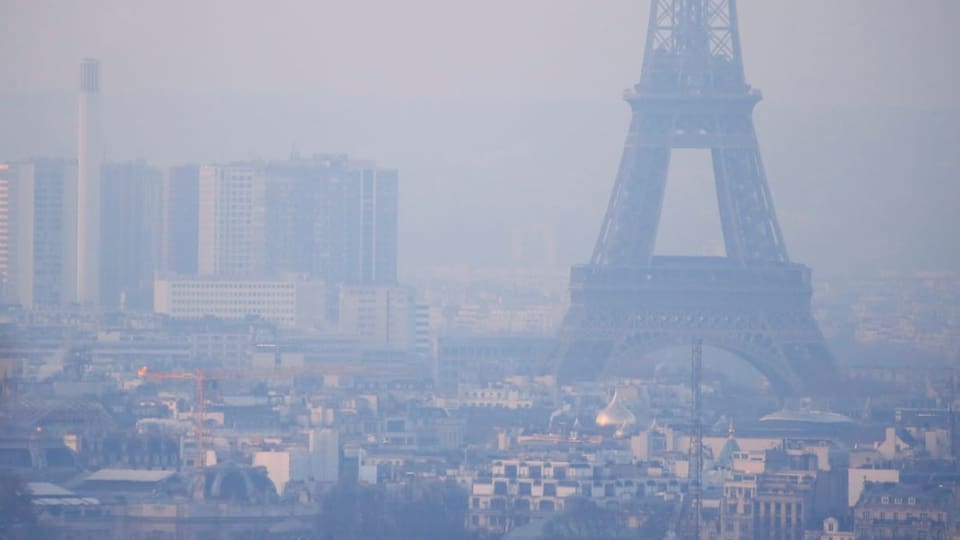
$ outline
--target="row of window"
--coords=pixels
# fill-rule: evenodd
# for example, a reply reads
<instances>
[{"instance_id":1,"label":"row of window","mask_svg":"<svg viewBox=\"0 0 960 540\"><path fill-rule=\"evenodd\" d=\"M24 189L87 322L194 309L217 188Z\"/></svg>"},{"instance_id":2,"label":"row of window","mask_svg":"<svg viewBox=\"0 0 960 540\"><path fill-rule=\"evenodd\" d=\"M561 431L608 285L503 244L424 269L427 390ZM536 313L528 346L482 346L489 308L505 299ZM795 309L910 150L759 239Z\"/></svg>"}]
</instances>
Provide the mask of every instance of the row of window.
<instances>
[{"instance_id":1,"label":"row of window","mask_svg":"<svg viewBox=\"0 0 960 540\"><path fill-rule=\"evenodd\" d=\"M892 498L888 496L880 496L881 504L890 504L892 499L892 503L898 505L903 504L903 498L899 496L896 496ZM916 505L917 501L915 497L907 497L907 504L912 505Z\"/></svg>"}]
</instances>

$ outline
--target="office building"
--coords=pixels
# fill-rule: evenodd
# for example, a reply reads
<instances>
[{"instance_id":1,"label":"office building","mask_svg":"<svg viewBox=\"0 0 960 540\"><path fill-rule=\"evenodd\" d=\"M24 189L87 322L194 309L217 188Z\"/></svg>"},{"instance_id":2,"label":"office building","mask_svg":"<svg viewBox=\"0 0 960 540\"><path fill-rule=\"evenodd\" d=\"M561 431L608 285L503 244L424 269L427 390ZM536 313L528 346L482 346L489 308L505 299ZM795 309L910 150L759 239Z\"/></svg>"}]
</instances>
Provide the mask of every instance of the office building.
<instances>
[{"instance_id":1,"label":"office building","mask_svg":"<svg viewBox=\"0 0 960 540\"><path fill-rule=\"evenodd\" d=\"M360 283L388 284L397 282L398 218L398 171L379 169L370 165L359 169L361 180L361 212L360 249Z\"/></svg>"},{"instance_id":2,"label":"office building","mask_svg":"<svg viewBox=\"0 0 960 540\"><path fill-rule=\"evenodd\" d=\"M199 180L199 167L195 165L183 165L164 169L161 185L161 213L159 257L159 268L161 272L182 275L192 275L198 272L198 224L199 202L198 198Z\"/></svg>"},{"instance_id":3,"label":"office building","mask_svg":"<svg viewBox=\"0 0 960 540\"><path fill-rule=\"evenodd\" d=\"M26 307L65 305L74 301L77 281L76 274L76 191L77 167L75 162L60 160L36 160L31 162L0 164L0 291L4 302L20 304Z\"/></svg>"},{"instance_id":4,"label":"office building","mask_svg":"<svg viewBox=\"0 0 960 540\"><path fill-rule=\"evenodd\" d=\"M199 173L198 208L198 274L209 276L253 277L263 274L264 252L264 179L255 166L245 165L201 166Z\"/></svg>"},{"instance_id":5,"label":"office building","mask_svg":"<svg viewBox=\"0 0 960 540\"><path fill-rule=\"evenodd\" d=\"M101 197L100 282L99 286L101 307L108 309L150 310L152 306L152 289L154 276L158 268L159 257L161 172L139 161L135 162L103 164L101 175Z\"/></svg>"},{"instance_id":6,"label":"office building","mask_svg":"<svg viewBox=\"0 0 960 540\"><path fill-rule=\"evenodd\" d=\"M297 279L264 281L223 278L160 278L154 282L154 312L168 315L173 318L193 320L214 317L224 319L241 319L256 317L282 326L313 327L322 326L325 312L325 285L321 282Z\"/></svg>"},{"instance_id":7,"label":"office building","mask_svg":"<svg viewBox=\"0 0 960 540\"><path fill-rule=\"evenodd\" d=\"M308 272L331 284L394 284L397 278L397 212L398 176L396 171L378 168L374 163L351 161L344 156L317 155L307 159L294 158L287 161L269 163L263 166L262 173L265 178L267 272Z\"/></svg>"},{"instance_id":8,"label":"office building","mask_svg":"<svg viewBox=\"0 0 960 540\"><path fill-rule=\"evenodd\" d=\"M340 288L339 319L339 330L342 334L359 339L365 343L374 346L407 351L413 351L416 347L416 304L413 289L398 286L356 285L347 285Z\"/></svg>"},{"instance_id":9,"label":"office building","mask_svg":"<svg viewBox=\"0 0 960 540\"><path fill-rule=\"evenodd\" d=\"M325 188L333 169L331 162L317 158L313 160L292 160L266 163L259 171L265 178L265 235L268 240L265 247L265 269L268 274L288 272L303 272L323 277L318 264L319 255L317 240L323 221Z\"/></svg>"},{"instance_id":10,"label":"office building","mask_svg":"<svg viewBox=\"0 0 960 540\"><path fill-rule=\"evenodd\" d=\"M374 163L352 161L341 155L316 155L310 158L295 157L282 161L203 166L199 168L197 203L197 271L203 275L236 276L273 276L285 273L308 273L334 287L340 284L395 284L397 280L397 217L398 176L396 171L379 168ZM190 212L189 173L181 171L184 176L178 181L170 180L171 199L179 196L179 205L171 203L171 211ZM190 234L191 223L184 221L183 230L169 233L171 239ZM178 267L166 266L165 271L188 274L191 266L185 263ZM331 298L333 309L337 305L334 291Z\"/></svg>"}]
</instances>

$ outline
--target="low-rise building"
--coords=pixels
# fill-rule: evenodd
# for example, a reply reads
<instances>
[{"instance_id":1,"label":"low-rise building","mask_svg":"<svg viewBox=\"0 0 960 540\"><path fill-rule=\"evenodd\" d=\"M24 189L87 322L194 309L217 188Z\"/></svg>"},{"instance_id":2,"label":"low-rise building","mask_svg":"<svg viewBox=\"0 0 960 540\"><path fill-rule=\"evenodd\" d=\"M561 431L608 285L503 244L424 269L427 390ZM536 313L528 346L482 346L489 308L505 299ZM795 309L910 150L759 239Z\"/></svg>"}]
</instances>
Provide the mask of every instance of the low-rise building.
<instances>
[{"instance_id":1,"label":"low-rise building","mask_svg":"<svg viewBox=\"0 0 960 540\"><path fill-rule=\"evenodd\" d=\"M386 348L411 351L417 348L416 322L417 306L413 289L394 285L353 285L340 287L338 328L341 334L356 338L366 344Z\"/></svg>"},{"instance_id":2,"label":"low-rise building","mask_svg":"<svg viewBox=\"0 0 960 540\"><path fill-rule=\"evenodd\" d=\"M825 519L821 529L815 530L808 530L804 536L804 540L854 540L855 536L854 532L844 526L838 518L832 516Z\"/></svg>"},{"instance_id":3,"label":"low-rise building","mask_svg":"<svg viewBox=\"0 0 960 540\"><path fill-rule=\"evenodd\" d=\"M856 538L864 540L887 538L895 538L899 540L941 539L946 538L952 521L960 510L960 501L950 489L932 485L907 485L900 483L868 483L854 510Z\"/></svg>"},{"instance_id":4,"label":"low-rise building","mask_svg":"<svg viewBox=\"0 0 960 540\"><path fill-rule=\"evenodd\" d=\"M326 288L323 283L305 279L271 280L220 279L208 278L164 278L154 281L154 308L156 312L167 315L175 319L201 319L208 317L227 319L243 319L254 316L269 322L288 327L322 327L326 314L325 306Z\"/></svg>"}]
</instances>

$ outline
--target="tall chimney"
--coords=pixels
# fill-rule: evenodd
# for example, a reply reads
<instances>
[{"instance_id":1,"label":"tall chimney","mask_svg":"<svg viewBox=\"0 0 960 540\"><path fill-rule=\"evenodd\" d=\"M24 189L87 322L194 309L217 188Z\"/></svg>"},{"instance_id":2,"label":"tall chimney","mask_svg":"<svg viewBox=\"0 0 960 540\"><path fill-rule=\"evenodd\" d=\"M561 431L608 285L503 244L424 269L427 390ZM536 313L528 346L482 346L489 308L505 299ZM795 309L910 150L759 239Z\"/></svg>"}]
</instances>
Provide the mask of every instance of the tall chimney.
<instances>
[{"instance_id":1,"label":"tall chimney","mask_svg":"<svg viewBox=\"0 0 960 540\"><path fill-rule=\"evenodd\" d=\"M99 101L99 60L87 58L81 61L80 70L80 88L78 114L78 172L77 195L77 300L81 305L94 306L99 305L100 219L100 181L102 152L100 134Z\"/></svg>"}]
</instances>

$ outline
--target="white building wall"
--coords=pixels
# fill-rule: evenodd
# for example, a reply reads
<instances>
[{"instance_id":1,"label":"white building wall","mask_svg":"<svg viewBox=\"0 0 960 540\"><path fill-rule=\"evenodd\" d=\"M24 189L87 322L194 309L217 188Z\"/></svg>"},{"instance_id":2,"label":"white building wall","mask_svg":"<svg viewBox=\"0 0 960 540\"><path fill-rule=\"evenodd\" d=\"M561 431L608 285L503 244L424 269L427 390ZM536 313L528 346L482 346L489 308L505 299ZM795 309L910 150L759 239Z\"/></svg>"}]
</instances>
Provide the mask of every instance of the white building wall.
<instances>
[{"instance_id":1,"label":"white building wall","mask_svg":"<svg viewBox=\"0 0 960 540\"><path fill-rule=\"evenodd\" d=\"M848 505L853 508L858 501L864 489L866 482L870 482L899 483L899 471L895 469L858 469L852 468L848 470Z\"/></svg>"},{"instance_id":2,"label":"white building wall","mask_svg":"<svg viewBox=\"0 0 960 540\"><path fill-rule=\"evenodd\" d=\"M198 319L209 316L227 319L242 319L250 315L256 315L268 321L285 326L312 326L326 315L322 283L306 281L266 281L215 279L177 279L156 279L154 285L154 308L157 313L165 314L177 319Z\"/></svg>"},{"instance_id":3,"label":"white building wall","mask_svg":"<svg viewBox=\"0 0 960 540\"><path fill-rule=\"evenodd\" d=\"M75 301L77 281L76 268L77 220L76 203L77 169L75 163L63 161L49 161L38 166L35 162L15 163L0 163L0 294L0 301L19 304L29 308L38 303L64 305ZM61 269L59 276L46 275L46 280L38 283L37 272L49 269L51 264ZM38 167L46 177L43 189L38 189ZM46 300L34 296L38 292L46 296ZM37 260L38 254L42 257L42 264L38 266ZM38 222L43 224L39 232L36 226Z\"/></svg>"},{"instance_id":4,"label":"white building wall","mask_svg":"<svg viewBox=\"0 0 960 540\"><path fill-rule=\"evenodd\" d=\"M264 178L251 166L202 166L199 172L198 207L198 273L202 275L240 276L249 277L256 276L263 272L264 234Z\"/></svg>"},{"instance_id":5,"label":"white building wall","mask_svg":"<svg viewBox=\"0 0 960 540\"><path fill-rule=\"evenodd\" d=\"M0 280L2 280L4 302L17 303L29 308L33 306L33 273L34 199L32 165L13 165L1 164L0 169L0 190L2 198L0 202L0 267Z\"/></svg>"},{"instance_id":6,"label":"white building wall","mask_svg":"<svg viewBox=\"0 0 960 540\"><path fill-rule=\"evenodd\" d=\"M387 286L343 286L340 291L339 330L342 334L357 338L368 344L403 350L413 350L416 346L416 304L413 290L407 287Z\"/></svg>"},{"instance_id":7,"label":"white building wall","mask_svg":"<svg viewBox=\"0 0 960 540\"><path fill-rule=\"evenodd\" d=\"M264 451L254 453L252 463L255 466L264 466L267 470L267 475L274 484L278 494L283 494L286 485L291 479L291 465L292 457L290 452L286 451Z\"/></svg>"}]
</instances>

